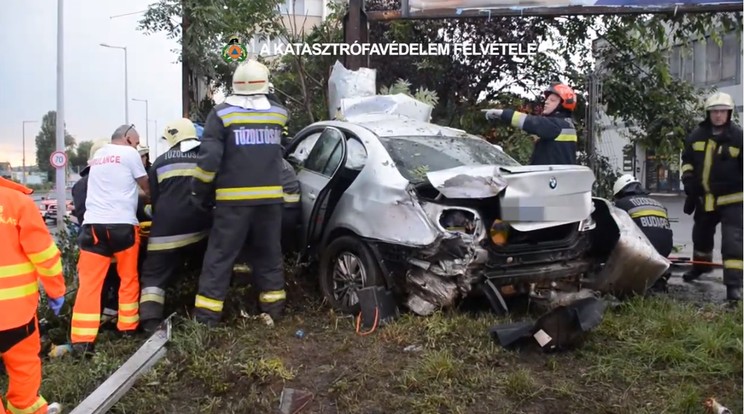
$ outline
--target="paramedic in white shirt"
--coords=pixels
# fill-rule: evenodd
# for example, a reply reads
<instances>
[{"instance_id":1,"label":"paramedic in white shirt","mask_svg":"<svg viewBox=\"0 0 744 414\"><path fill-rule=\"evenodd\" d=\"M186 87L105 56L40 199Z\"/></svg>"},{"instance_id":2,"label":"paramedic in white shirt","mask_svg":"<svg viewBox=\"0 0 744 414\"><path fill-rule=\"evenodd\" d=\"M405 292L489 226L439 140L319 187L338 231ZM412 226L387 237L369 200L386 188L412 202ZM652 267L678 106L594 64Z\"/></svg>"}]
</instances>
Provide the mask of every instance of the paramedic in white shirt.
<instances>
[{"instance_id":1,"label":"paramedic in white shirt","mask_svg":"<svg viewBox=\"0 0 744 414\"><path fill-rule=\"evenodd\" d=\"M140 139L133 125L123 125L114 132L111 142L98 150L90 161L85 215L79 238L80 252L78 263L79 286L72 316L71 337L74 351L85 354L92 354L100 320L100 300L102 286L112 258L116 258L117 272L120 278L117 329L123 332L130 332L137 329L139 320L139 285L137 268L140 239L139 224L136 214L138 202L138 186L149 197L148 177L137 149Z\"/></svg>"}]
</instances>

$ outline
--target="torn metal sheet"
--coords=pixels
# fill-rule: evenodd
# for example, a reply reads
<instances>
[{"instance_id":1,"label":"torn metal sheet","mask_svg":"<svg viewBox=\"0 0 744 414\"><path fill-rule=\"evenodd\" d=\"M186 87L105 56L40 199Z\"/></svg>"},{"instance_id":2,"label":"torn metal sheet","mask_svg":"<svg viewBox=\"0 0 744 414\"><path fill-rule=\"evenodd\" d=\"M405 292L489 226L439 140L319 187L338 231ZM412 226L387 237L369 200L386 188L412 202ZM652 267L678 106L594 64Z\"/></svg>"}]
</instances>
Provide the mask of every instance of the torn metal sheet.
<instances>
[{"instance_id":1,"label":"torn metal sheet","mask_svg":"<svg viewBox=\"0 0 744 414\"><path fill-rule=\"evenodd\" d=\"M473 165L471 166L462 166L444 170L429 172L426 175L430 183L441 193L446 197L456 199L477 199L493 197L498 195L507 186L507 181L500 175L498 166L480 165Z\"/></svg>"},{"instance_id":2,"label":"torn metal sheet","mask_svg":"<svg viewBox=\"0 0 744 414\"><path fill-rule=\"evenodd\" d=\"M284 388L280 396L280 401L279 412L282 414L296 414L300 412L314 399L314 394L308 391L290 388Z\"/></svg>"},{"instance_id":3,"label":"torn metal sheet","mask_svg":"<svg viewBox=\"0 0 744 414\"><path fill-rule=\"evenodd\" d=\"M614 246L601 271L586 280L587 287L603 292L618 295L643 294L669 269L670 263L666 258L659 254L645 235L625 211L613 206L609 201L603 199L595 198L595 202L600 203L595 213L606 216L597 220L605 226L601 230L603 234L618 234L615 242L603 239L602 243ZM615 228L607 228L613 224Z\"/></svg>"},{"instance_id":4,"label":"torn metal sheet","mask_svg":"<svg viewBox=\"0 0 744 414\"><path fill-rule=\"evenodd\" d=\"M457 284L454 278L446 278L418 268L408 270L406 280L409 293L407 304L412 311L420 315L425 316L429 315L435 311L437 307L446 307L451 306L458 297L459 289ZM422 301L427 304L421 304Z\"/></svg>"},{"instance_id":5,"label":"torn metal sheet","mask_svg":"<svg viewBox=\"0 0 744 414\"><path fill-rule=\"evenodd\" d=\"M166 353L165 345L171 340L171 319L175 313L166 319L158 330L116 371L101 385L75 408L70 414L103 414L108 412L128 391L134 385L135 381L143 375L159 361Z\"/></svg>"},{"instance_id":6,"label":"torn metal sheet","mask_svg":"<svg viewBox=\"0 0 744 414\"><path fill-rule=\"evenodd\" d=\"M342 99L340 105L341 108L340 112L344 120L353 122L358 119L365 120L371 114L392 115L396 117L402 117L428 123L431 119L432 106L418 100L405 94L396 94L394 95L380 95L350 98Z\"/></svg>"}]
</instances>

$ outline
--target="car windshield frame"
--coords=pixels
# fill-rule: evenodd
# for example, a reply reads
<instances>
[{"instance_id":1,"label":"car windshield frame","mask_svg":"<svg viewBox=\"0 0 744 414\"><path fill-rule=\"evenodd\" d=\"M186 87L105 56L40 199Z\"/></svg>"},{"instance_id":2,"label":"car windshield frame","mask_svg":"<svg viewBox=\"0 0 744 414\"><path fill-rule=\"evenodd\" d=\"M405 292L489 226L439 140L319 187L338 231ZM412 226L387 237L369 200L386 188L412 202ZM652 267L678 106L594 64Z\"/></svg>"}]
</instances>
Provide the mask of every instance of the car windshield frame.
<instances>
[{"instance_id":1,"label":"car windshield frame","mask_svg":"<svg viewBox=\"0 0 744 414\"><path fill-rule=\"evenodd\" d=\"M400 174L412 183L418 183L426 181L426 173L469 165L496 165L505 167L512 166L522 166L516 160L486 140L470 135L465 136L423 135L415 136L407 135L405 136L394 136L378 137L388 154L393 160ZM416 161L415 157L419 157L424 161Z\"/></svg>"}]
</instances>

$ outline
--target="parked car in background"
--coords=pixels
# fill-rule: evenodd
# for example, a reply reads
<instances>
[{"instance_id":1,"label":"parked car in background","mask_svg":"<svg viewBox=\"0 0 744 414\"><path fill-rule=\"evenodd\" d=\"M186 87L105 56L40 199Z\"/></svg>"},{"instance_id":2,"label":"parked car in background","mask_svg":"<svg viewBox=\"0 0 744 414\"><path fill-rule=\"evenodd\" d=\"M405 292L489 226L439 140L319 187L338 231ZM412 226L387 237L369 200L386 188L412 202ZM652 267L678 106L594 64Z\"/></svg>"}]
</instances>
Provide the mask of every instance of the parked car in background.
<instances>
[{"instance_id":1,"label":"parked car in background","mask_svg":"<svg viewBox=\"0 0 744 414\"><path fill-rule=\"evenodd\" d=\"M495 310L508 311L503 297L523 294L553 303L589 291L583 288L594 273L595 286L608 292L622 284L608 278L624 277L614 266L598 272L598 266L609 260L622 237L630 237L634 243L639 236L605 200L592 197L593 173L587 166L522 166L498 147L463 131L392 115L359 115L354 120L317 122L298 132L285 149L285 158L295 167L301 187L303 255L318 264L320 288L332 306L346 313L359 312L358 289L370 286L387 286L411 311L425 316L474 293L485 293ZM669 266L648 255L653 249L646 238L619 253L625 262L638 259L633 281L621 286L625 289L645 291Z\"/></svg>"},{"instance_id":2,"label":"parked car in background","mask_svg":"<svg viewBox=\"0 0 744 414\"><path fill-rule=\"evenodd\" d=\"M39 204L40 212L44 220L56 223L57 219L57 201L55 192L51 192L46 195L41 197ZM65 216L70 217L73 209L73 203L69 189L66 193L67 198Z\"/></svg>"}]
</instances>

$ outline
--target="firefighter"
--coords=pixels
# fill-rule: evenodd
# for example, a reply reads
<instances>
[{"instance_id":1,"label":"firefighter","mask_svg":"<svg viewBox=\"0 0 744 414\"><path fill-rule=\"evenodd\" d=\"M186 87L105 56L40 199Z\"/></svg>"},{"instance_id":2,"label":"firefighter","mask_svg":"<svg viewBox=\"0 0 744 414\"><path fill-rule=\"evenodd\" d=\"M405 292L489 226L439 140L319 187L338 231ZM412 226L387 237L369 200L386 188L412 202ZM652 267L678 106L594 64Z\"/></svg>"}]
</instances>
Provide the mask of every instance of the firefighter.
<instances>
[{"instance_id":1,"label":"firefighter","mask_svg":"<svg viewBox=\"0 0 744 414\"><path fill-rule=\"evenodd\" d=\"M200 256L204 249L211 222L209 214L205 214L189 202L191 177L193 177L200 145L194 124L188 119L184 118L170 122L162 134L170 149L156 159L149 173L153 225L150 230L146 259L143 266L141 281L140 312L140 322L144 331L150 333L155 331L163 318L163 308L165 300L165 289L177 275L180 265L189 257Z\"/></svg>"},{"instance_id":2,"label":"firefighter","mask_svg":"<svg viewBox=\"0 0 744 414\"><path fill-rule=\"evenodd\" d=\"M132 332L137 329L139 320L138 310L139 306L138 254L140 241L139 224L136 214L138 199L138 185L149 195L148 177L136 148L139 141L139 135L132 125L123 125L115 130L110 143L97 150L90 163L85 215L79 238L81 248L78 263L79 286L74 306L71 324L71 342L75 353L92 354L94 343L98 333L100 314L100 297L104 279L112 258L116 258L119 280L117 328L121 332Z\"/></svg>"},{"instance_id":3,"label":"firefighter","mask_svg":"<svg viewBox=\"0 0 744 414\"><path fill-rule=\"evenodd\" d=\"M650 197L648 192L643 189L640 183L633 175L625 174L617 179L613 187L614 205L627 212L636 224L642 231L660 255L668 257L673 248L673 233L668 218L668 211L664 205ZM666 290L666 283L671 275L668 271L657 282L651 289L655 290Z\"/></svg>"},{"instance_id":4,"label":"firefighter","mask_svg":"<svg viewBox=\"0 0 744 414\"><path fill-rule=\"evenodd\" d=\"M209 237L195 303L195 319L212 327L220 321L224 302L230 283L232 267L246 241L251 247L254 283L260 289L259 306L262 312L273 319L281 318L284 308L285 298L281 235L283 192L281 179L282 169L282 130L288 120L288 112L284 107L267 99L269 75L269 68L254 60L249 60L238 67L233 76L234 95L229 96L224 103L216 106L207 117L193 181L192 201L205 210L211 206L211 194L214 194L214 222Z\"/></svg>"},{"instance_id":5,"label":"firefighter","mask_svg":"<svg viewBox=\"0 0 744 414\"><path fill-rule=\"evenodd\" d=\"M694 223L692 233L694 261L711 261L714 244L715 228L720 222L722 230L721 254L723 259L723 281L727 288L727 301L740 302L742 294L742 196L743 189L742 168L742 128L732 122L732 113L736 105L730 95L718 92L710 96L705 103L706 119L686 137L682 160L682 179L685 192L693 208L686 208L684 213L693 214ZM696 265L682 276L689 283L710 270L710 266Z\"/></svg>"},{"instance_id":6,"label":"firefighter","mask_svg":"<svg viewBox=\"0 0 744 414\"><path fill-rule=\"evenodd\" d=\"M58 403L48 404L39 393L42 376L40 355L41 347L37 310L39 298L39 284L44 288L51 310L58 316L64 301L66 287L62 272L61 254L40 215L37 207L29 196L33 191L21 185L0 177L0 242L3 252L0 256L0 355L9 378L7 397L7 413L54 414L60 413L62 408ZM5 412L5 407L0 399L1 412Z\"/></svg>"},{"instance_id":7,"label":"firefighter","mask_svg":"<svg viewBox=\"0 0 744 414\"><path fill-rule=\"evenodd\" d=\"M101 310L102 308L101 320L102 324L111 322L116 318L118 311L118 290L120 285L120 281L116 269L116 259L114 258L109 268L104 281L101 298ZM88 164L80 173L81 179L74 184L71 190L73 201L74 209L72 213L78 221L78 226L82 226L84 222L85 206L87 196L88 178L90 167L90 163L95 153L109 142L108 140L99 140L92 145L89 153Z\"/></svg>"},{"instance_id":8,"label":"firefighter","mask_svg":"<svg viewBox=\"0 0 744 414\"><path fill-rule=\"evenodd\" d=\"M554 83L544 92L545 102L542 116L530 115L509 109L495 109L486 111L486 118L493 124L504 122L508 123L538 137L536 141L530 161L530 165L572 164L576 164L577 142L577 135L574 123L571 117L577 103L576 93L568 86L561 83Z\"/></svg>"}]
</instances>

